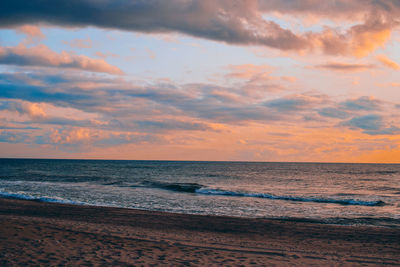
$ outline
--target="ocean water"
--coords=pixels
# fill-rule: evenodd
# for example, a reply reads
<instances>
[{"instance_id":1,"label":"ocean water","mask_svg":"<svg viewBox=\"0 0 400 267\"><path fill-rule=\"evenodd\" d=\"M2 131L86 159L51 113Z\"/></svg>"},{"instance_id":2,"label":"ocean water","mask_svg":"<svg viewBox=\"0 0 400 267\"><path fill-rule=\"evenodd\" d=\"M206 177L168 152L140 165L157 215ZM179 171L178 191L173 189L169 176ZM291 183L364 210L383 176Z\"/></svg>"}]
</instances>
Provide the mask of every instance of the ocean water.
<instances>
[{"instance_id":1,"label":"ocean water","mask_svg":"<svg viewBox=\"0 0 400 267\"><path fill-rule=\"evenodd\" d=\"M340 224L369 224L394 227L400 227L400 164L351 164L223 162L142 161L79 160L0 159L0 197L24 199L38 201L132 208L192 214L205 214L260 218L274 218L296 220L310 220L320 222Z\"/></svg>"}]
</instances>

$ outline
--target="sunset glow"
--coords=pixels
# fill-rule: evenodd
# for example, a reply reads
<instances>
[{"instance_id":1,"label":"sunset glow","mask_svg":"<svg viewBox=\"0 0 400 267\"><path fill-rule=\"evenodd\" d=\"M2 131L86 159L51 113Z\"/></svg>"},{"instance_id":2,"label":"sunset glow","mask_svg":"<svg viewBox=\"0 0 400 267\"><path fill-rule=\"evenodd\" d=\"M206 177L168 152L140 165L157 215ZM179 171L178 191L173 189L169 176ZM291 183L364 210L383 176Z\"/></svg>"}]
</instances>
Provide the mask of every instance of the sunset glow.
<instances>
[{"instance_id":1,"label":"sunset glow","mask_svg":"<svg viewBox=\"0 0 400 267\"><path fill-rule=\"evenodd\" d=\"M400 163L400 2L395 0L341 0L327 1L303 0L222 0L90 1L15 1L3 0L0 4L0 157L167 160L278 161L315 162L359 162Z\"/></svg>"}]
</instances>

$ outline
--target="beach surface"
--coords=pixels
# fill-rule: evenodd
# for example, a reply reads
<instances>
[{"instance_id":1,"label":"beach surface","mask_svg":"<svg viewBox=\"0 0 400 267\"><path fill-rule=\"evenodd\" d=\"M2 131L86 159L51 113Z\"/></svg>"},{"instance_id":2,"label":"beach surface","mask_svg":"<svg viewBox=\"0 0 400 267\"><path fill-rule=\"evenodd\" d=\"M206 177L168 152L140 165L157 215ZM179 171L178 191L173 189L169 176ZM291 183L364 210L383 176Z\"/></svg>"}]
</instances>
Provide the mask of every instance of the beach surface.
<instances>
[{"instance_id":1,"label":"beach surface","mask_svg":"<svg viewBox=\"0 0 400 267\"><path fill-rule=\"evenodd\" d=\"M400 266L400 228L394 228L367 226L347 226L285 220L256 219L180 214L117 208L58 204L0 198L0 266L108 266L112 265L127 266L171 265L176 266L190 265L195 266L324 266Z\"/></svg>"}]
</instances>

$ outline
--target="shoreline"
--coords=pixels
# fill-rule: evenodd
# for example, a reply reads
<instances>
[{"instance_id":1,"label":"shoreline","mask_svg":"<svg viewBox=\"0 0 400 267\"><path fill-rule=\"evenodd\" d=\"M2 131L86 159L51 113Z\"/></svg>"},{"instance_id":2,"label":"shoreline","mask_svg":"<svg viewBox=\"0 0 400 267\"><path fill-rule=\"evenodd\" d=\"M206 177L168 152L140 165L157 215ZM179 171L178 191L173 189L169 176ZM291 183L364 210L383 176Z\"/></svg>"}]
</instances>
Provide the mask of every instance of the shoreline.
<instances>
[{"instance_id":1,"label":"shoreline","mask_svg":"<svg viewBox=\"0 0 400 267\"><path fill-rule=\"evenodd\" d=\"M102 208L107 208L124 209L138 211L146 211L180 215L209 216L233 218L250 219L261 219L279 221L288 221L310 223L317 224L345 226L366 226L377 227L400 228L400 219L385 217L373 218L375 217L359 217L355 218L335 217L323 219L300 217L256 217L234 216L213 214L195 213L189 213L166 211L161 210L143 209L131 207L126 207L90 204L86 203L54 198L42 197L34 197L11 193L3 194L0 193L0 199L29 201L33 202L77 206L84 206Z\"/></svg>"},{"instance_id":2,"label":"shoreline","mask_svg":"<svg viewBox=\"0 0 400 267\"><path fill-rule=\"evenodd\" d=\"M400 266L400 229L387 227L335 225L289 220L229 217L205 215L193 215L108 207L76 205L9 199L0 199L0 262L1 266L32 265L64 265L68 264L88 266L101 264L138 265L158 264L163 265L264 265L268 264L291 265L335 264L373 266L387 264Z\"/></svg>"}]
</instances>

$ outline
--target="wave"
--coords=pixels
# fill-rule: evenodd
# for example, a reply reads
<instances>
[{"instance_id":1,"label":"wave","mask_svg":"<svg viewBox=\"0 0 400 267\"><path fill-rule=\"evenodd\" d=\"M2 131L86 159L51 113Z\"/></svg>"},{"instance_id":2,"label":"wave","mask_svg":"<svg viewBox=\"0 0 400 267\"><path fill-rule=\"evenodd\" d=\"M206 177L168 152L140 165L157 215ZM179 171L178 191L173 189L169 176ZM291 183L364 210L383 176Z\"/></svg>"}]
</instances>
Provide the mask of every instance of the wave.
<instances>
[{"instance_id":1,"label":"wave","mask_svg":"<svg viewBox=\"0 0 400 267\"><path fill-rule=\"evenodd\" d=\"M152 182L147 181L143 182L144 187L145 186L153 187L167 190L181 192L192 193L196 193L196 191L204 187L203 185L195 183L170 183L156 182Z\"/></svg>"},{"instance_id":2,"label":"wave","mask_svg":"<svg viewBox=\"0 0 400 267\"><path fill-rule=\"evenodd\" d=\"M146 181L142 183L143 186L157 188L171 191L187 193L195 193L205 195L215 195L226 196L239 197L262 198L276 200L281 200L301 202L329 203L344 205L371 206L383 206L387 204L380 200L367 201L363 200L353 199L331 198L307 197L288 196L280 195L276 195L265 193L258 193L244 192L230 191L218 189L209 188L203 185L196 183L176 183L154 182Z\"/></svg>"},{"instance_id":3,"label":"wave","mask_svg":"<svg viewBox=\"0 0 400 267\"><path fill-rule=\"evenodd\" d=\"M71 204L78 205L82 205L85 203L73 201L55 197L49 197L45 196L41 197L36 197L28 194L14 193L4 192L0 192L0 196L1 198L14 199L27 200L32 201L45 202L52 203Z\"/></svg>"},{"instance_id":4,"label":"wave","mask_svg":"<svg viewBox=\"0 0 400 267\"><path fill-rule=\"evenodd\" d=\"M344 199L326 198L306 197L286 196L282 196L263 193L248 193L242 192L228 191L217 189L213 189L201 188L196 190L196 193L207 195L221 195L226 196L245 197L262 198L278 200L282 200L304 202L330 203L345 205L373 206L382 206L386 203L380 200L374 201L367 201L352 199Z\"/></svg>"}]
</instances>

